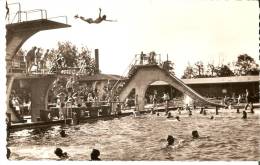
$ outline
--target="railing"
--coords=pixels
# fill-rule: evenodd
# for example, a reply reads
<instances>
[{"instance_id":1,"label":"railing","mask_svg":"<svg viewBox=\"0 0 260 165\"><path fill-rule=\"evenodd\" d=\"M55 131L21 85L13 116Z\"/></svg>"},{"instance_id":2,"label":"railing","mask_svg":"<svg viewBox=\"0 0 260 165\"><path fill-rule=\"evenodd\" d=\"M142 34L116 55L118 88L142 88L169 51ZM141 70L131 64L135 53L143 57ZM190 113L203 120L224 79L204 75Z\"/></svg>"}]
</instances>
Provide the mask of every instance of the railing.
<instances>
[{"instance_id":1,"label":"railing","mask_svg":"<svg viewBox=\"0 0 260 165\"><path fill-rule=\"evenodd\" d=\"M122 77L126 76L126 72L127 74L128 72L131 68L133 65L134 60L135 62L136 57L136 55L131 61L130 63L126 68L121 75ZM120 79L118 80L117 80L115 84L113 86L111 90L113 92L115 88L122 80Z\"/></svg>"},{"instance_id":2,"label":"railing","mask_svg":"<svg viewBox=\"0 0 260 165\"><path fill-rule=\"evenodd\" d=\"M16 5L18 6L18 10L15 11L17 12L11 13L7 13L8 15L8 21L7 19L8 24L18 23L28 21L39 19L46 19L50 20L60 18L65 18L65 22L66 24L68 23L67 16L60 16L48 18L47 15L47 10L43 9L36 9L25 11L23 11L22 12L20 3L12 3L8 4L8 8L10 6ZM35 16L35 13L40 15ZM29 18L31 17L36 17L34 18ZM64 23L63 20L62 22Z\"/></svg>"},{"instance_id":3,"label":"railing","mask_svg":"<svg viewBox=\"0 0 260 165\"><path fill-rule=\"evenodd\" d=\"M59 16L55 17L46 18L49 20L53 20L53 19L57 20L59 18L64 18L65 20L65 24L68 24L68 21L67 16Z\"/></svg>"}]
</instances>

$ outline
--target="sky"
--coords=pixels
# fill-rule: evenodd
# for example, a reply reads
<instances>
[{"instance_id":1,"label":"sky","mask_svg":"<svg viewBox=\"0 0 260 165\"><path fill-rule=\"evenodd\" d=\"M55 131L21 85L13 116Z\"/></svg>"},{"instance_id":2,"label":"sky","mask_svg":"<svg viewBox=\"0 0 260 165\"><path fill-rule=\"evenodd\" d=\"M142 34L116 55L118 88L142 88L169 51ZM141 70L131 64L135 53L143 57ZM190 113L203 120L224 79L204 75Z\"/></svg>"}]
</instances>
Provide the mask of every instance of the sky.
<instances>
[{"instance_id":1,"label":"sky","mask_svg":"<svg viewBox=\"0 0 260 165\"><path fill-rule=\"evenodd\" d=\"M161 55L161 59L166 59L167 53L170 60L175 63L175 70L177 77L181 77L188 63L193 64L197 61L203 61L204 64L211 63L217 64L235 61L239 54L247 53L256 60L258 59L258 2L244 0L240 1L192 0L188 1L166 0L105 0L36 0L8 0L8 3L19 2L23 11L35 9L47 9L48 17L67 16L68 22L72 27L62 29L42 31L34 35L26 41L22 48L27 50L34 46L45 48L56 48L58 41L69 41L78 46L86 46L93 51L94 49L98 48L100 53L100 68L102 73L117 74L122 75L133 58L142 51L146 53L153 51ZM107 19L117 20L117 22L103 22L100 24L89 24L78 19L74 19L74 15L78 14L85 17L98 17L98 8L102 8L102 13L107 15ZM10 12L16 11L13 5ZM61 18L55 20L65 22ZM34 14L31 17L40 15Z\"/></svg>"}]
</instances>

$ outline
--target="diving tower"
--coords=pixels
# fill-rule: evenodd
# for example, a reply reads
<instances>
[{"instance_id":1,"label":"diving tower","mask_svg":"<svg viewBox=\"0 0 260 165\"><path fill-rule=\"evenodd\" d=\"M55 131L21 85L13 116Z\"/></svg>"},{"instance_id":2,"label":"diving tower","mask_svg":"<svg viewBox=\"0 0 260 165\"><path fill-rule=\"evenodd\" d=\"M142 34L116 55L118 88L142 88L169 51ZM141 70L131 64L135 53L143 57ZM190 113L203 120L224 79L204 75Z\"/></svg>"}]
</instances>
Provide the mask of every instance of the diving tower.
<instances>
[{"instance_id":1,"label":"diving tower","mask_svg":"<svg viewBox=\"0 0 260 165\"><path fill-rule=\"evenodd\" d=\"M67 17L65 16L51 17L47 17L47 11L43 9L39 9L24 11L22 11L20 3L13 3L7 5L18 5L18 10L11 17L8 21L9 21L6 25L6 66L7 76L6 74L7 82L7 89L6 93L7 97L7 113L11 113L11 122L20 122L21 118L18 113L13 112L9 106L9 100L13 84L16 79L21 79L18 73L8 73L9 69L12 65L12 61L14 57L18 51L22 46L30 37L39 32L46 30L49 30L72 27L67 22ZM47 77L42 77L32 78L27 76L23 76L26 81L31 83L31 90L33 91L31 97L34 98L40 98L32 100L32 108L38 107L39 108L44 109L46 105L45 106L46 93L48 88L50 84L54 81L55 77L49 77L47 83L42 81ZM32 114L32 120L35 121L38 115L39 111L37 109L36 114ZM29 19L31 15L37 16L33 19Z\"/></svg>"}]
</instances>

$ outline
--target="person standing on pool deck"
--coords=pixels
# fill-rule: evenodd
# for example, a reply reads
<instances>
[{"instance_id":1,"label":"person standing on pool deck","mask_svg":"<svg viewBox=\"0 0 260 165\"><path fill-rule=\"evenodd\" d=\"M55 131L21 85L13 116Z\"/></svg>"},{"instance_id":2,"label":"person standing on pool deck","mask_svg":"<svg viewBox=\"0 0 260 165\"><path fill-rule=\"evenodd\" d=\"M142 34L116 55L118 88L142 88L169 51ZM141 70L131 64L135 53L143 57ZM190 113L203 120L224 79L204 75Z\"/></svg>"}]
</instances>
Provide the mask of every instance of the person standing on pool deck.
<instances>
[{"instance_id":1,"label":"person standing on pool deck","mask_svg":"<svg viewBox=\"0 0 260 165\"><path fill-rule=\"evenodd\" d=\"M68 94L68 96L69 98L72 94L74 90L73 88L74 82L73 77L70 77L66 84L66 90Z\"/></svg>"},{"instance_id":2,"label":"person standing on pool deck","mask_svg":"<svg viewBox=\"0 0 260 165\"><path fill-rule=\"evenodd\" d=\"M245 98L246 103L245 108L246 111L247 109L247 108L249 105L250 100L249 102L250 95L248 89L246 89Z\"/></svg>"},{"instance_id":3,"label":"person standing on pool deck","mask_svg":"<svg viewBox=\"0 0 260 165\"><path fill-rule=\"evenodd\" d=\"M168 105L169 97L168 93L164 93L163 98L165 105L165 109L167 115L168 112Z\"/></svg>"},{"instance_id":4,"label":"person standing on pool deck","mask_svg":"<svg viewBox=\"0 0 260 165\"><path fill-rule=\"evenodd\" d=\"M241 97L241 95L239 93L237 100L237 105L240 105Z\"/></svg>"}]
</instances>

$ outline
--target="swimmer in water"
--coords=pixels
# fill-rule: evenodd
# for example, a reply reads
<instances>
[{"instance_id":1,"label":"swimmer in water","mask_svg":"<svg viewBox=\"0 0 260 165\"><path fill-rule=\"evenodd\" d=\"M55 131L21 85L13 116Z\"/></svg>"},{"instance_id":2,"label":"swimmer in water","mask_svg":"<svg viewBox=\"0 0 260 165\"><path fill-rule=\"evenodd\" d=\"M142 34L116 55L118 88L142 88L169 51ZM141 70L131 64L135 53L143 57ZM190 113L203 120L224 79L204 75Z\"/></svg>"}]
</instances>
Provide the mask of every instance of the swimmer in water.
<instances>
[{"instance_id":1,"label":"swimmer in water","mask_svg":"<svg viewBox=\"0 0 260 165\"><path fill-rule=\"evenodd\" d=\"M8 160L10 158L11 152L9 148L7 148L7 151L6 156Z\"/></svg>"},{"instance_id":2,"label":"swimmer in water","mask_svg":"<svg viewBox=\"0 0 260 165\"><path fill-rule=\"evenodd\" d=\"M212 117L209 119L213 120L214 118L214 116L210 116Z\"/></svg>"},{"instance_id":3,"label":"swimmer in water","mask_svg":"<svg viewBox=\"0 0 260 165\"><path fill-rule=\"evenodd\" d=\"M60 148L56 148L54 152L56 156L57 156L61 159L67 159L68 157L67 153L66 152L62 152L64 151Z\"/></svg>"},{"instance_id":4,"label":"swimmer in water","mask_svg":"<svg viewBox=\"0 0 260 165\"><path fill-rule=\"evenodd\" d=\"M140 117L141 115L139 111L133 111L134 117Z\"/></svg>"},{"instance_id":5,"label":"swimmer in water","mask_svg":"<svg viewBox=\"0 0 260 165\"><path fill-rule=\"evenodd\" d=\"M100 154L100 151L96 149L93 149L90 156L92 161L99 161L102 159L99 158Z\"/></svg>"},{"instance_id":6,"label":"swimmer in water","mask_svg":"<svg viewBox=\"0 0 260 165\"><path fill-rule=\"evenodd\" d=\"M176 118L176 120L180 121L180 117L178 116L174 117Z\"/></svg>"},{"instance_id":7,"label":"swimmer in water","mask_svg":"<svg viewBox=\"0 0 260 165\"><path fill-rule=\"evenodd\" d=\"M175 138L171 135L168 135L167 139L168 145L167 143L168 146L173 145L174 145Z\"/></svg>"},{"instance_id":8,"label":"swimmer in water","mask_svg":"<svg viewBox=\"0 0 260 165\"><path fill-rule=\"evenodd\" d=\"M60 133L61 137L66 137L67 135L65 132L65 130L61 130Z\"/></svg>"},{"instance_id":9,"label":"swimmer in water","mask_svg":"<svg viewBox=\"0 0 260 165\"><path fill-rule=\"evenodd\" d=\"M173 118L173 115L172 117L171 112L168 112L167 118Z\"/></svg>"},{"instance_id":10,"label":"swimmer in water","mask_svg":"<svg viewBox=\"0 0 260 165\"><path fill-rule=\"evenodd\" d=\"M198 139L199 137L198 131L197 130L193 130L192 133L193 140L194 139Z\"/></svg>"},{"instance_id":11,"label":"swimmer in water","mask_svg":"<svg viewBox=\"0 0 260 165\"><path fill-rule=\"evenodd\" d=\"M193 115L192 114L192 111L190 109L189 111L189 116Z\"/></svg>"},{"instance_id":12,"label":"swimmer in water","mask_svg":"<svg viewBox=\"0 0 260 165\"><path fill-rule=\"evenodd\" d=\"M207 115L206 109L204 109L203 114L203 115Z\"/></svg>"},{"instance_id":13,"label":"swimmer in water","mask_svg":"<svg viewBox=\"0 0 260 165\"><path fill-rule=\"evenodd\" d=\"M203 114L204 109L202 108L204 107L201 107L200 114Z\"/></svg>"},{"instance_id":14,"label":"swimmer in water","mask_svg":"<svg viewBox=\"0 0 260 165\"><path fill-rule=\"evenodd\" d=\"M243 111L243 114L242 119L247 119L247 112L245 111Z\"/></svg>"}]
</instances>

